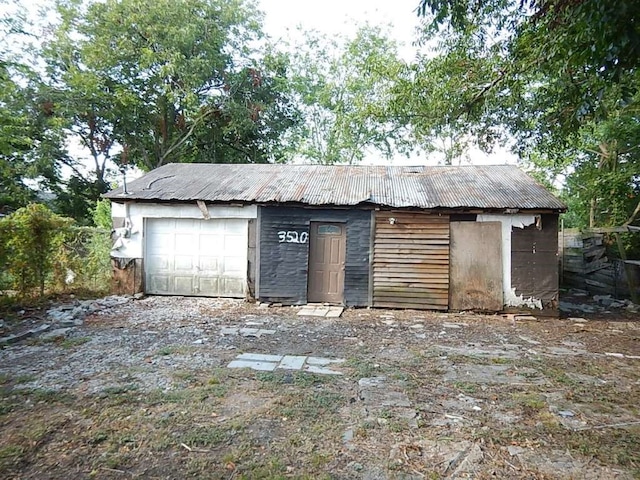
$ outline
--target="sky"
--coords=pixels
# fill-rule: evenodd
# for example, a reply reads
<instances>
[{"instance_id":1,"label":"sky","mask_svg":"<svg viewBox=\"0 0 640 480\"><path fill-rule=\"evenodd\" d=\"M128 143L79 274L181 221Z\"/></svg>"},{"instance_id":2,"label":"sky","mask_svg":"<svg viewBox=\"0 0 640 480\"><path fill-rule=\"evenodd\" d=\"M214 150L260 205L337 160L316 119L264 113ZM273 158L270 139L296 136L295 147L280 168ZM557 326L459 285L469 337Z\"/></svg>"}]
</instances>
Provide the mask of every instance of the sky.
<instances>
[{"instance_id":1,"label":"sky","mask_svg":"<svg viewBox=\"0 0 640 480\"><path fill-rule=\"evenodd\" d=\"M359 24L367 22L374 25L388 26L388 34L402 46L401 55L407 60L412 60L416 49L411 46L419 20L415 11L420 0L326 0L322 1L304 0L259 0L259 4L265 15L265 30L274 39L285 38L296 30L299 25L306 29L314 29L329 35L344 34L355 34Z\"/></svg>"}]
</instances>

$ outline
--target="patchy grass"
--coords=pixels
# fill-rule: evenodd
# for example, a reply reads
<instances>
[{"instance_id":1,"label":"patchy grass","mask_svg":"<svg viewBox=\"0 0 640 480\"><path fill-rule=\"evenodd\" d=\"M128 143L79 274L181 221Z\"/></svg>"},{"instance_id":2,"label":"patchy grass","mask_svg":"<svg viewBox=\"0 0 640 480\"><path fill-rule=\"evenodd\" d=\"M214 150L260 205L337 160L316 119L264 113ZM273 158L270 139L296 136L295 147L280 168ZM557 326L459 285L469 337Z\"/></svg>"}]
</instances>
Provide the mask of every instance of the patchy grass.
<instances>
[{"instance_id":1,"label":"patchy grass","mask_svg":"<svg viewBox=\"0 0 640 480\"><path fill-rule=\"evenodd\" d=\"M257 372L249 370L203 367L195 355L219 355L219 359L204 365L223 365L239 351L274 352L273 339L237 339L236 351L197 348L169 337L164 348L152 343L133 367L129 362L104 380L97 394L81 385L70 391L25 388L38 381L38 374L18 375L24 368L0 375L0 478L62 478L76 471L83 478L223 478L227 479L442 478L453 476L458 464L448 461L472 445L483 451L483 461L468 475L477 478L563 478L567 471L546 472L511 457L506 448L518 446L543 459L554 451L566 452L589 468L605 467L640 477L640 426L632 423L640 420L639 371L632 362L581 356L524 355L508 362L497 353L480 356L452 355L444 358L430 346L441 329L425 320L425 340L402 332L401 312L396 312L400 326L394 333L358 319L348 326L365 344L362 348L345 342L340 323L293 324L280 332L280 343L294 350L348 359L341 367L344 376L325 376L296 371ZM460 352L466 345L497 344L497 340L517 344L520 333L546 344L560 344L574 334L562 321L552 328L540 321L518 326L517 334L510 323L501 324L499 319L468 317L467 326L452 333L446 340ZM408 396L411 407L398 407L365 395L358 379L385 375L386 381L377 394L391 389ZM467 377L482 368L463 370L466 365L513 365L505 375L514 375L518 383L493 384L490 380ZM619 336L624 346L608 345L608 351L633 351L632 335ZM600 470L580 470L575 478L607 478ZM306 345L298 334L312 329L317 343ZM524 368L539 372L545 382L537 383L526 377ZM445 458L435 454L459 444L465 445ZM461 376L453 382L444 378L454 365ZM574 410L576 418L566 419L557 414L558 409ZM592 341L591 352L602 341L614 342L609 335ZM211 312L210 316L230 316L233 312ZM591 340L586 335L573 340L586 344ZM57 344L43 345L60 353ZM572 429L583 421L587 429ZM88 349L76 349L74 357ZM396 358L387 352L400 352Z\"/></svg>"}]
</instances>

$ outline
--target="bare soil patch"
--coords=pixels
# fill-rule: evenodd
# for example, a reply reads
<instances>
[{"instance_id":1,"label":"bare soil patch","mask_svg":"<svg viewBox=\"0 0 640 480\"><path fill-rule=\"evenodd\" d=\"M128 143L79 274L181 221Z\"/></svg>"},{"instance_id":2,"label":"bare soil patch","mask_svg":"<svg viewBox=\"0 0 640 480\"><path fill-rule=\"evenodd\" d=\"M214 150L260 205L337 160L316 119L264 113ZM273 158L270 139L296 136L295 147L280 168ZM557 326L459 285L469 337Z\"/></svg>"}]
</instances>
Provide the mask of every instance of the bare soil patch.
<instances>
[{"instance_id":1,"label":"bare soil patch","mask_svg":"<svg viewBox=\"0 0 640 480\"><path fill-rule=\"evenodd\" d=\"M168 297L150 297L99 310L59 337L29 339L0 349L0 477L14 479L75 478L240 479L269 478L349 479L524 478L626 479L640 478L640 346L640 324L634 316L593 320L549 319L527 322L499 316L360 309L346 310L341 318L297 317L298 308L265 308L237 301ZM258 371L226 368L241 353L339 358L346 361L332 366L343 375L322 375L293 370ZM251 335L251 328L274 333ZM31 323L47 320L34 316Z\"/></svg>"}]
</instances>

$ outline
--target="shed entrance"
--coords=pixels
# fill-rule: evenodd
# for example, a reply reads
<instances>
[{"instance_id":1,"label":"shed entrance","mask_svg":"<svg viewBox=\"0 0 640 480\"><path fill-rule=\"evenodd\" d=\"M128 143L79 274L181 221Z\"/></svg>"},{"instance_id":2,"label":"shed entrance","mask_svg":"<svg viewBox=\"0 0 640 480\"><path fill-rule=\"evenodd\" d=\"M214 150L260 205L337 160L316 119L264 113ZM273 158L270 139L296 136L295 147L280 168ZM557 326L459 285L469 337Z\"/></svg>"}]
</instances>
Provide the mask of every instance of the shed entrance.
<instances>
[{"instance_id":1,"label":"shed entrance","mask_svg":"<svg viewBox=\"0 0 640 480\"><path fill-rule=\"evenodd\" d=\"M311 222L310 229L308 288L307 298L308 302L325 302L339 304L344 303L344 272L346 248L346 229L344 224Z\"/></svg>"},{"instance_id":2,"label":"shed entrance","mask_svg":"<svg viewBox=\"0 0 640 480\"><path fill-rule=\"evenodd\" d=\"M212 219L208 220L168 218L146 219L145 236L144 269L145 273L145 292L153 294L210 296L233 297L244 298L247 282L248 223L246 219Z\"/></svg>"},{"instance_id":3,"label":"shed entrance","mask_svg":"<svg viewBox=\"0 0 640 480\"><path fill-rule=\"evenodd\" d=\"M450 310L475 310L498 311L503 308L502 243L501 222L451 222L450 227L451 254Z\"/></svg>"}]
</instances>

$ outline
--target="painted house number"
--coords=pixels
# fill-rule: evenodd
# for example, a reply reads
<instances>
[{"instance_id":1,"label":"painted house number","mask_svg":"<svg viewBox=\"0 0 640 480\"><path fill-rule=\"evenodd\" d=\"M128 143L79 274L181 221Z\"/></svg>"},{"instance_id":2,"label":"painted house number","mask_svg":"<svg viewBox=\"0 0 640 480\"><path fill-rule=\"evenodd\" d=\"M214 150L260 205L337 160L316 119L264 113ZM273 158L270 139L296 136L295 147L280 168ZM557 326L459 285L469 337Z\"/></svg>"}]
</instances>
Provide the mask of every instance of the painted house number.
<instances>
[{"instance_id":1,"label":"painted house number","mask_svg":"<svg viewBox=\"0 0 640 480\"><path fill-rule=\"evenodd\" d=\"M301 244L307 243L308 239L308 232L303 232L299 233L295 231L279 231L278 234L279 243L303 243Z\"/></svg>"}]
</instances>

